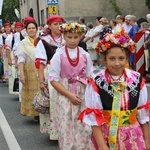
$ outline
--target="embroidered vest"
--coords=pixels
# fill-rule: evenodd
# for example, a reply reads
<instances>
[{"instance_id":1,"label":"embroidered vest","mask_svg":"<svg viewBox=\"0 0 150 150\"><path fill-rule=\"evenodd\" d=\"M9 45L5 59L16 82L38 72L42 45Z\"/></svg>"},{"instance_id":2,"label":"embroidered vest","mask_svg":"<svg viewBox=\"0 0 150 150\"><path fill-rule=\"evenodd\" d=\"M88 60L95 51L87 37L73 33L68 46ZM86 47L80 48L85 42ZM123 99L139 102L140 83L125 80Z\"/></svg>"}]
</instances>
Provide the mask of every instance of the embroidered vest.
<instances>
[{"instance_id":1,"label":"embroidered vest","mask_svg":"<svg viewBox=\"0 0 150 150\"><path fill-rule=\"evenodd\" d=\"M112 105L114 92L111 86L110 86L108 82L107 82L99 76L98 75L95 79L95 81L97 85L100 90L100 96L102 103L104 111L105 110L112 110ZM127 89L129 93L129 97L128 106L129 110L134 109L137 107L139 96L140 88L140 84L142 79L141 76L137 76L136 80L133 83L129 84L128 83Z\"/></svg>"},{"instance_id":2,"label":"embroidered vest","mask_svg":"<svg viewBox=\"0 0 150 150\"><path fill-rule=\"evenodd\" d=\"M52 59L53 55L54 55L57 48L57 46L51 45L44 40L39 37L35 39L34 43L35 47L38 43L40 39L41 40L44 46L46 53L47 59L48 61Z\"/></svg>"}]
</instances>

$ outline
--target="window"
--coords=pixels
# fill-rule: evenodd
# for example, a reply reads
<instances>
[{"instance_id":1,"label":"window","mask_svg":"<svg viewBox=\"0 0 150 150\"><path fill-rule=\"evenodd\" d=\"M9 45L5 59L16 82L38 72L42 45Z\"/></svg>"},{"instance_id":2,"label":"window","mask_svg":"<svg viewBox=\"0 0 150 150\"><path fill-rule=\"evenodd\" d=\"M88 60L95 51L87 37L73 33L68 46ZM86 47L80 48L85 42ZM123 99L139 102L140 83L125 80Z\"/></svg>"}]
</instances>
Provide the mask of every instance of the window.
<instances>
[{"instance_id":1,"label":"window","mask_svg":"<svg viewBox=\"0 0 150 150\"><path fill-rule=\"evenodd\" d=\"M24 4L23 3L22 0L20 0L20 5Z\"/></svg>"},{"instance_id":2,"label":"window","mask_svg":"<svg viewBox=\"0 0 150 150\"><path fill-rule=\"evenodd\" d=\"M29 16L34 17L33 11L32 7L29 11Z\"/></svg>"},{"instance_id":3,"label":"window","mask_svg":"<svg viewBox=\"0 0 150 150\"><path fill-rule=\"evenodd\" d=\"M46 9L46 18L48 18L49 10L48 6Z\"/></svg>"},{"instance_id":4,"label":"window","mask_svg":"<svg viewBox=\"0 0 150 150\"><path fill-rule=\"evenodd\" d=\"M41 10L41 24L45 23L44 22L44 10Z\"/></svg>"}]
</instances>

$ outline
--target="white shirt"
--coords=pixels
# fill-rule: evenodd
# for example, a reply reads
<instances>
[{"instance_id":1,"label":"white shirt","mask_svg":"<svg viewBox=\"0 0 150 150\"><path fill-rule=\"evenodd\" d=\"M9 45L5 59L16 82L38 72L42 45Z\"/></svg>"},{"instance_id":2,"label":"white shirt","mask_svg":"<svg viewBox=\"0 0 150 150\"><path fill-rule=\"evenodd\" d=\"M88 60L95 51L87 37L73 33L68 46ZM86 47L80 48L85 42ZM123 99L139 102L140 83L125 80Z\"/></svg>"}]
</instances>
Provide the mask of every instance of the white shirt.
<instances>
[{"instance_id":1,"label":"white shirt","mask_svg":"<svg viewBox=\"0 0 150 150\"><path fill-rule=\"evenodd\" d=\"M94 34L94 29L90 29L90 31L89 29L85 35L85 37L92 37ZM86 42L87 48L87 49L91 49L93 45L93 41L92 43L91 40L89 40Z\"/></svg>"},{"instance_id":2,"label":"white shirt","mask_svg":"<svg viewBox=\"0 0 150 150\"><path fill-rule=\"evenodd\" d=\"M42 41L40 40L37 45L36 47L35 56L35 60L37 58L44 59L44 61L41 61L45 66L47 62L47 57L45 49ZM55 39L55 42L54 39L49 35L45 36L42 36L41 38L51 45L53 45L59 47L60 47L65 44L65 42L63 36L59 37L60 38Z\"/></svg>"},{"instance_id":3,"label":"white shirt","mask_svg":"<svg viewBox=\"0 0 150 150\"><path fill-rule=\"evenodd\" d=\"M60 79L61 63L60 55L62 55L66 57L65 46L61 47L63 48L58 48L56 52L51 60L51 65L50 70L48 74L48 78L51 79L51 77L52 77L54 81L59 81ZM93 67L91 59L89 54L84 50L80 47L80 58L82 54L83 55L86 55L87 59L86 69L87 75L86 73L87 77L88 77L92 75L93 75ZM77 57L77 51L76 47L75 49L69 49L68 47L68 50L69 54L71 59L72 57L72 59Z\"/></svg>"}]
</instances>

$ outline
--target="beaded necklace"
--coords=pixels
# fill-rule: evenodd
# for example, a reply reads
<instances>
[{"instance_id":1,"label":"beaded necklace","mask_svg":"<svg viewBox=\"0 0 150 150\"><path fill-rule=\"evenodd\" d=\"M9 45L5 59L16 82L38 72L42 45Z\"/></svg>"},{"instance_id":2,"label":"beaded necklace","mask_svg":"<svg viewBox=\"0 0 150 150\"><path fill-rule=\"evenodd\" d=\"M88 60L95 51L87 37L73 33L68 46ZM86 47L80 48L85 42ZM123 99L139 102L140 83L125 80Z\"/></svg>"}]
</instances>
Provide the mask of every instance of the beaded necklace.
<instances>
[{"instance_id":1,"label":"beaded necklace","mask_svg":"<svg viewBox=\"0 0 150 150\"><path fill-rule=\"evenodd\" d=\"M65 46L65 50L69 63L74 67L78 65L79 59L79 47L77 47L77 58L73 59L70 58L67 46Z\"/></svg>"},{"instance_id":2,"label":"beaded necklace","mask_svg":"<svg viewBox=\"0 0 150 150\"><path fill-rule=\"evenodd\" d=\"M124 76L124 81L127 81L127 76L125 70L123 70L122 74L116 79L112 77L112 76L108 69L106 69L105 72L105 74L107 81L109 84L113 82L114 81L120 81L121 77Z\"/></svg>"},{"instance_id":3,"label":"beaded necklace","mask_svg":"<svg viewBox=\"0 0 150 150\"><path fill-rule=\"evenodd\" d=\"M113 78L108 69L106 69L105 74L107 80L109 84L110 84L115 81L120 81L121 77L124 76L124 82L128 81L127 80L127 76L125 71L124 69L122 73L117 79ZM124 108L122 109L127 110L128 109L128 105L127 104L125 93L123 93L123 94Z\"/></svg>"},{"instance_id":4,"label":"beaded necklace","mask_svg":"<svg viewBox=\"0 0 150 150\"><path fill-rule=\"evenodd\" d=\"M61 34L58 38L58 39L61 38L60 42L56 41L52 34L50 34L50 35L55 43L58 45L61 45L62 41L62 37Z\"/></svg>"}]
</instances>

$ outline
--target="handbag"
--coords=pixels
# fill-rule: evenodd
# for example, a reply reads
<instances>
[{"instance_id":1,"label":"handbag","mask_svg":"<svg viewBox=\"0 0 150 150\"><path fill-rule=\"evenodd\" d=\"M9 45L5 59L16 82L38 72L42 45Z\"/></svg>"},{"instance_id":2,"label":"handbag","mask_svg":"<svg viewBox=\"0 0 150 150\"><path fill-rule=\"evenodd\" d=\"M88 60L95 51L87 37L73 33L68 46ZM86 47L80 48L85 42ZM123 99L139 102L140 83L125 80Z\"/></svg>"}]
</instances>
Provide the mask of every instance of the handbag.
<instances>
[{"instance_id":1,"label":"handbag","mask_svg":"<svg viewBox=\"0 0 150 150\"><path fill-rule=\"evenodd\" d=\"M1 57L0 59L0 76L2 74L3 70L3 62Z\"/></svg>"},{"instance_id":2,"label":"handbag","mask_svg":"<svg viewBox=\"0 0 150 150\"><path fill-rule=\"evenodd\" d=\"M49 96L48 90L43 90L45 91L41 90L35 95L35 96L32 102L32 105L33 109L42 114L49 114L50 101Z\"/></svg>"},{"instance_id":3,"label":"handbag","mask_svg":"<svg viewBox=\"0 0 150 150\"><path fill-rule=\"evenodd\" d=\"M18 74L16 69L16 72L13 86L13 92L19 92L19 79Z\"/></svg>"}]
</instances>

